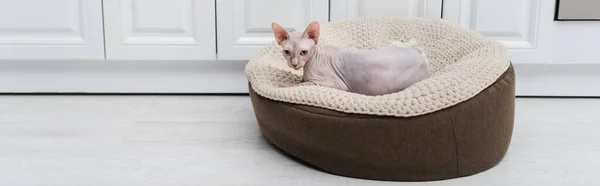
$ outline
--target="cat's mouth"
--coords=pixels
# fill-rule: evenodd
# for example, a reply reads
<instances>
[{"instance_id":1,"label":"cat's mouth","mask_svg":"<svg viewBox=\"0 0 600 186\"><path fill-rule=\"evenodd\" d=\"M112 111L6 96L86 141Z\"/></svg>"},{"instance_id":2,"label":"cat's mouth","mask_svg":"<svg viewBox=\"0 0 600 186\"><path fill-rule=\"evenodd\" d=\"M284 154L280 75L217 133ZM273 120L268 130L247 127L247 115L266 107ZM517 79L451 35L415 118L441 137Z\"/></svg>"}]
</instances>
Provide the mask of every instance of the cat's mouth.
<instances>
[{"instance_id":1,"label":"cat's mouth","mask_svg":"<svg viewBox=\"0 0 600 186\"><path fill-rule=\"evenodd\" d=\"M303 68L304 67L299 65L293 66L295 65L290 65L288 66L295 70L299 70Z\"/></svg>"}]
</instances>

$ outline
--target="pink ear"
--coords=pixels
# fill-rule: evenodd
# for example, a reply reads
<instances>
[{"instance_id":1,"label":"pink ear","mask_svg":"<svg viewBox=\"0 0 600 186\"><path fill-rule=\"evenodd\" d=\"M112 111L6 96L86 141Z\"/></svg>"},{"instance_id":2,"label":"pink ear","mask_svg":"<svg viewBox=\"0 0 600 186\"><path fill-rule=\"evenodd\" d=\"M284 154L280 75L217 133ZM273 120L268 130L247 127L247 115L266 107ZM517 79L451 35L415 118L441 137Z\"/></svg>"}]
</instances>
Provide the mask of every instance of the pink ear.
<instances>
[{"instance_id":1,"label":"pink ear","mask_svg":"<svg viewBox=\"0 0 600 186\"><path fill-rule=\"evenodd\" d=\"M288 39L289 35L288 31L283 28L283 27L278 24L274 22L272 23L272 27L274 34L274 36L278 44L281 44L284 40Z\"/></svg>"},{"instance_id":2,"label":"pink ear","mask_svg":"<svg viewBox=\"0 0 600 186\"><path fill-rule=\"evenodd\" d=\"M305 30L303 34L304 36L309 38L313 40L314 40L315 44L319 43L318 42L320 31L320 26L318 22L317 21L313 21L315 22L310 23Z\"/></svg>"}]
</instances>

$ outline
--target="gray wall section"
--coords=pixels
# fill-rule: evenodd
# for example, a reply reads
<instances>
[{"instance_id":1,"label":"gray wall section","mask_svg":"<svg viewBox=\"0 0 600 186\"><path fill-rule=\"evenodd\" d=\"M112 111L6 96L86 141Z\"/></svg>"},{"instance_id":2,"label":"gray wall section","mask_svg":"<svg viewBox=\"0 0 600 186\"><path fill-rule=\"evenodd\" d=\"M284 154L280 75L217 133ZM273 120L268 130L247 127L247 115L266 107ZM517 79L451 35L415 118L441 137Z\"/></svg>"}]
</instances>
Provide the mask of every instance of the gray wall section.
<instances>
[{"instance_id":1,"label":"gray wall section","mask_svg":"<svg viewBox=\"0 0 600 186\"><path fill-rule=\"evenodd\" d=\"M600 19L600 0L561 0L558 9L558 19Z\"/></svg>"}]
</instances>

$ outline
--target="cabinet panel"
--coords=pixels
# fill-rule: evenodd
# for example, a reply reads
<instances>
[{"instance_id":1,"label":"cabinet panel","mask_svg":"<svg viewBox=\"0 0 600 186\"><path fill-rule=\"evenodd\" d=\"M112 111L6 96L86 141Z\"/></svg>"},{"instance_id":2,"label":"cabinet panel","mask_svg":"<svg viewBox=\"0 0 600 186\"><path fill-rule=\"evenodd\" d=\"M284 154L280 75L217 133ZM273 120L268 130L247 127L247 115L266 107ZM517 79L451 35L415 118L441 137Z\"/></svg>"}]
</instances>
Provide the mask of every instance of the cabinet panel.
<instances>
[{"instance_id":1,"label":"cabinet panel","mask_svg":"<svg viewBox=\"0 0 600 186\"><path fill-rule=\"evenodd\" d=\"M441 18L442 14L442 0L369 0L331 0L331 20L339 20L367 16L399 16L416 17L437 18Z\"/></svg>"},{"instance_id":2,"label":"cabinet panel","mask_svg":"<svg viewBox=\"0 0 600 186\"><path fill-rule=\"evenodd\" d=\"M102 27L102 8L101 1L95 0L17 0L0 0L0 59L104 59L104 53Z\"/></svg>"},{"instance_id":3,"label":"cabinet panel","mask_svg":"<svg viewBox=\"0 0 600 186\"><path fill-rule=\"evenodd\" d=\"M328 1L322 0L221 0L217 0L218 59L223 60L248 60L255 56L263 47L273 42L274 39L271 27L271 22L276 22L290 31L298 30L302 31L311 21L328 22L328 13L329 5Z\"/></svg>"},{"instance_id":4,"label":"cabinet panel","mask_svg":"<svg viewBox=\"0 0 600 186\"><path fill-rule=\"evenodd\" d=\"M551 43L551 22L539 21L540 17L545 17L553 12L552 2L539 0L516 0L494 1L462 0L446 0L444 7L444 19L448 19L456 22L466 28L469 28L498 41L504 44L509 48L510 55L514 62L532 62L551 61L550 57Z\"/></svg>"},{"instance_id":5,"label":"cabinet panel","mask_svg":"<svg viewBox=\"0 0 600 186\"><path fill-rule=\"evenodd\" d=\"M214 1L198 0L104 0L106 47L107 59L146 59L159 60L163 59L176 60L212 60L216 58L215 36Z\"/></svg>"}]
</instances>

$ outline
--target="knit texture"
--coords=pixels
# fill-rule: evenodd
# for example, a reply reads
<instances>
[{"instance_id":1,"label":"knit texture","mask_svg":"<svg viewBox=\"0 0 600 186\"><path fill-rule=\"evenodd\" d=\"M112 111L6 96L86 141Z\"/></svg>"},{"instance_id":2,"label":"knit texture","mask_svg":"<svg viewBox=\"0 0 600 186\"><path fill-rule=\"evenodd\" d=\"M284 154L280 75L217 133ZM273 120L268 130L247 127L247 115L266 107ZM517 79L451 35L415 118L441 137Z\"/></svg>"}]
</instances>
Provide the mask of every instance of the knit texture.
<instances>
[{"instance_id":1,"label":"knit texture","mask_svg":"<svg viewBox=\"0 0 600 186\"><path fill-rule=\"evenodd\" d=\"M359 49L373 49L385 46L391 42L398 41L402 42L411 41L410 46L422 51L428 59L431 72L427 78L399 92L377 96L369 96L318 86L281 87L284 83L289 82L299 83L302 79L302 71L296 71L287 66L281 52L282 48L275 42L267 46L246 64L245 72L252 89L258 94L266 98L278 101L314 106L348 113L403 117L412 117L437 111L460 103L473 97L492 84L509 68L510 62L506 48L500 43L486 37L474 31L460 27L456 24L440 19L429 19L409 17L380 17L364 17L326 23L321 23L321 30L319 45L336 45L350 50Z\"/></svg>"}]
</instances>

